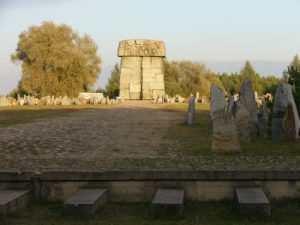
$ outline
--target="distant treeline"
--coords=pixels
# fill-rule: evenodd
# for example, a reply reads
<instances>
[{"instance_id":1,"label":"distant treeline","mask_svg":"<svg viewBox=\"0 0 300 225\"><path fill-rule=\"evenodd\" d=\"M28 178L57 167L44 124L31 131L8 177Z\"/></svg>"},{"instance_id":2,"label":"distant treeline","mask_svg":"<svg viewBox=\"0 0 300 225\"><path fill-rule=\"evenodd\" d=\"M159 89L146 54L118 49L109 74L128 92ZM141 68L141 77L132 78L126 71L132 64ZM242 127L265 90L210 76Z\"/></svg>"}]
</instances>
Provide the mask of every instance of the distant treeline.
<instances>
[{"instance_id":1,"label":"distant treeline","mask_svg":"<svg viewBox=\"0 0 300 225\"><path fill-rule=\"evenodd\" d=\"M166 93L173 95L177 93L181 94L183 96L187 96L191 93L199 92L201 96L202 95L209 96L210 88L211 84L215 84L221 88L225 91L227 95L232 95L238 93L242 82L245 77L249 77L252 81L253 85L253 89L260 95L267 93L271 93L274 94L277 86L282 80L282 78L274 76L275 75L265 77L258 74L253 68L250 62L246 61L244 66L239 73L214 73L207 68L204 64L196 62L186 61L170 61L164 60L165 74L165 83Z\"/></svg>"}]
</instances>

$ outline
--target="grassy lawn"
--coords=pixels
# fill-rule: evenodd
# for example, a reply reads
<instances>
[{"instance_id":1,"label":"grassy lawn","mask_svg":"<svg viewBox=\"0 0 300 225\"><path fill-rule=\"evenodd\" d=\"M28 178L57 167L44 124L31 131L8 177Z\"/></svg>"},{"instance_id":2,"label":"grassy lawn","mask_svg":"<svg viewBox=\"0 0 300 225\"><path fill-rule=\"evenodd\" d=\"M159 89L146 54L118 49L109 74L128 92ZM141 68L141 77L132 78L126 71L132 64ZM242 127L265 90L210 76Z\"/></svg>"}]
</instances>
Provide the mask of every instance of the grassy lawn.
<instances>
[{"instance_id":1,"label":"grassy lawn","mask_svg":"<svg viewBox=\"0 0 300 225\"><path fill-rule=\"evenodd\" d=\"M171 137L178 145L177 147L182 150L185 155L195 156L200 155L215 155L210 151L211 145L211 141L212 126L211 122L209 109L209 105L204 105L198 104L196 107L196 122L194 125L190 126L184 123L177 124L175 129L170 130L167 136ZM242 152L238 153L228 153L224 155L229 155L239 156L243 155L252 156L289 156L300 155L300 141L293 142L273 143L270 137L259 137L253 140L252 140L250 144L241 144ZM173 106L184 115L187 109L187 105L181 104L182 105Z\"/></svg>"},{"instance_id":2,"label":"grassy lawn","mask_svg":"<svg viewBox=\"0 0 300 225\"><path fill-rule=\"evenodd\" d=\"M3 225L74 225L159 225L245 225L300 225L300 199L290 199L286 200L274 201L271 204L271 217L257 216L243 216L239 214L239 210L234 202L227 201L215 202L187 202L185 205L183 216L164 215L157 219L153 220L149 220L149 213L150 203L127 204L129 203L115 204L111 203L107 205L101 210L96 213L94 217L88 219L84 218L67 216L63 216L63 206L61 202L31 202L27 209L17 214L12 214L6 217L0 218L0 224Z\"/></svg>"},{"instance_id":3,"label":"grassy lawn","mask_svg":"<svg viewBox=\"0 0 300 225\"><path fill-rule=\"evenodd\" d=\"M0 127L5 127L12 126L18 124L30 123L37 120L42 119L64 116L68 116L69 113L75 112L81 110L93 109L98 108L106 108L113 107L111 104L110 106L104 105L86 105L84 106L20 106L4 107L0 107Z\"/></svg>"}]
</instances>

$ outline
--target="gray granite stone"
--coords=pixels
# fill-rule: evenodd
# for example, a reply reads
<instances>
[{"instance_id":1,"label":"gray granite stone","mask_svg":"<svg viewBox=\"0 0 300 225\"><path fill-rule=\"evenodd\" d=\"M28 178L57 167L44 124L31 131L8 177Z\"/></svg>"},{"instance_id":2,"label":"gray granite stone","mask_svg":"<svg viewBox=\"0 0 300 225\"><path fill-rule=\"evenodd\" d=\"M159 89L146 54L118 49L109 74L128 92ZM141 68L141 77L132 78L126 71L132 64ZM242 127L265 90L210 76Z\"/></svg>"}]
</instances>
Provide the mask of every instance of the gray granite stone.
<instances>
[{"instance_id":1,"label":"gray granite stone","mask_svg":"<svg viewBox=\"0 0 300 225\"><path fill-rule=\"evenodd\" d=\"M249 78L245 78L241 86L239 94L239 99L242 105L243 104L249 112L250 116L250 128L251 136L253 136L254 137L259 135L258 113L258 105L255 99L255 95L253 91L252 84L251 80Z\"/></svg>"},{"instance_id":2,"label":"gray granite stone","mask_svg":"<svg viewBox=\"0 0 300 225\"><path fill-rule=\"evenodd\" d=\"M220 153L225 152L231 152L240 151L240 144L238 139L238 135L235 121L234 120L232 113L230 113L222 111L218 111L213 113L213 129L212 140L212 152Z\"/></svg>"},{"instance_id":3,"label":"gray granite stone","mask_svg":"<svg viewBox=\"0 0 300 225\"><path fill-rule=\"evenodd\" d=\"M251 139L250 130L250 116L249 112L245 107L244 105L239 102L241 101L237 101L234 103L234 107L235 117L236 128L237 127L238 136L240 143L250 143Z\"/></svg>"},{"instance_id":4,"label":"gray granite stone","mask_svg":"<svg viewBox=\"0 0 300 225\"><path fill-rule=\"evenodd\" d=\"M151 217L154 218L165 213L170 213L172 214L177 213L181 214L183 210L184 198L184 190L176 189L158 189L152 202L151 207Z\"/></svg>"},{"instance_id":5,"label":"gray granite stone","mask_svg":"<svg viewBox=\"0 0 300 225\"><path fill-rule=\"evenodd\" d=\"M223 111L225 110L226 102L225 95L223 91L217 86L213 84L211 86L211 92L210 111L211 118L213 118L214 113L218 111Z\"/></svg>"},{"instance_id":6,"label":"gray granite stone","mask_svg":"<svg viewBox=\"0 0 300 225\"><path fill-rule=\"evenodd\" d=\"M267 105L265 100L263 100L262 103L261 107L259 111L258 117L259 123L259 133L261 136L265 136L267 132L268 128L268 110Z\"/></svg>"},{"instance_id":7,"label":"gray granite stone","mask_svg":"<svg viewBox=\"0 0 300 225\"><path fill-rule=\"evenodd\" d=\"M21 210L26 207L30 197L30 193L29 190L1 190L0 193L0 215L5 215L9 213L15 212Z\"/></svg>"},{"instance_id":8,"label":"gray granite stone","mask_svg":"<svg viewBox=\"0 0 300 225\"><path fill-rule=\"evenodd\" d=\"M65 214L69 214L86 216L90 216L94 214L96 210L97 210L102 206L108 201L108 190L106 189L81 189L81 190L77 192L64 202L64 210Z\"/></svg>"},{"instance_id":9,"label":"gray granite stone","mask_svg":"<svg viewBox=\"0 0 300 225\"><path fill-rule=\"evenodd\" d=\"M273 107L272 118L272 140L275 142L280 142L286 140L294 140L299 138L299 134L298 136L300 125L299 117L297 109L292 93L291 85L285 83L281 83L276 90L275 98ZM291 130L291 126L294 127L293 130L295 138L289 138ZM290 106L290 110L288 110L289 104ZM289 132L289 134L286 133Z\"/></svg>"},{"instance_id":10,"label":"gray granite stone","mask_svg":"<svg viewBox=\"0 0 300 225\"><path fill-rule=\"evenodd\" d=\"M192 94L189 99L188 112L187 120L187 124L190 125L194 123L195 121L195 98Z\"/></svg>"},{"instance_id":11,"label":"gray granite stone","mask_svg":"<svg viewBox=\"0 0 300 225\"><path fill-rule=\"evenodd\" d=\"M262 189L257 187L249 187L245 188L236 188L236 195L240 210L241 214L246 215L254 215L259 214L266 215L270 215L270 203L268 199Z\"/></svg>"}]
</instances>

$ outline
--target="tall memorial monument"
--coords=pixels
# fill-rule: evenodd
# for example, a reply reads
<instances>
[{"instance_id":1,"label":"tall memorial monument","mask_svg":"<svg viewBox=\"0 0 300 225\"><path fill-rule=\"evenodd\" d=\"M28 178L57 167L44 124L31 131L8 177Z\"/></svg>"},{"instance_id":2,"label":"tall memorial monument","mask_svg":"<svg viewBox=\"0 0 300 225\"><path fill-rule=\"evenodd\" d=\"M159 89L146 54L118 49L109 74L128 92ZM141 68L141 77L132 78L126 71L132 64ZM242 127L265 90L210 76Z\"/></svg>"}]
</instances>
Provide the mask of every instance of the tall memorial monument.
<instances>
[{"instance_id":1,"label":"tall memorial monument","mask_svg":"<svg viewBox=\"0 0 300 225\"><path fill-rule=\"evenodd\" d=\"M150 99L148 100L154 99L165 94L164 79L163 59L166 55L166 52L164 42L152 40L137 39L135 40L126 40L120 41L118 51L118 56L121 57L120 91L120 97L123 99L137 100Z\"/></svg>"}]
</instances>

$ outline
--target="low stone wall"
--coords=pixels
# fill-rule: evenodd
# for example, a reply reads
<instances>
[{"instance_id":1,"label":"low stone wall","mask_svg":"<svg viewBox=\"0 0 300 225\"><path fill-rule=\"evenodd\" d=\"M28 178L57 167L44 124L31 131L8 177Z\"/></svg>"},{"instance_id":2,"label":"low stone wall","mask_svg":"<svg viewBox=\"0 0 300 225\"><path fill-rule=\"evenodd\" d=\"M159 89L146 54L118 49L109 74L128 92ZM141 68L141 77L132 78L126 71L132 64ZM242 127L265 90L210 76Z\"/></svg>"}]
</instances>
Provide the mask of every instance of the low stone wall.
<instances>
[{"instance_id":1,"label":"low stone wall","mask_svg":"<svg viewBox=\"0 0 300 225\"><path fill-rule=\"evenodd\" d=\"M238 187L257 186L262 187L268 197L271 198L296 197L300 196L300 171L113 171L109 172L47 172L39 174L30 173L4 172L0 172L0 189L19 189L30 188L35 197L51 200L65 200L81 188L109 188L110 201L115 202L136 202L151 201L155 193L158 188L181 188L185 190L187 200L204 201L213 201L234 198L234 189Z\"/></svg>"}]
</instances>

